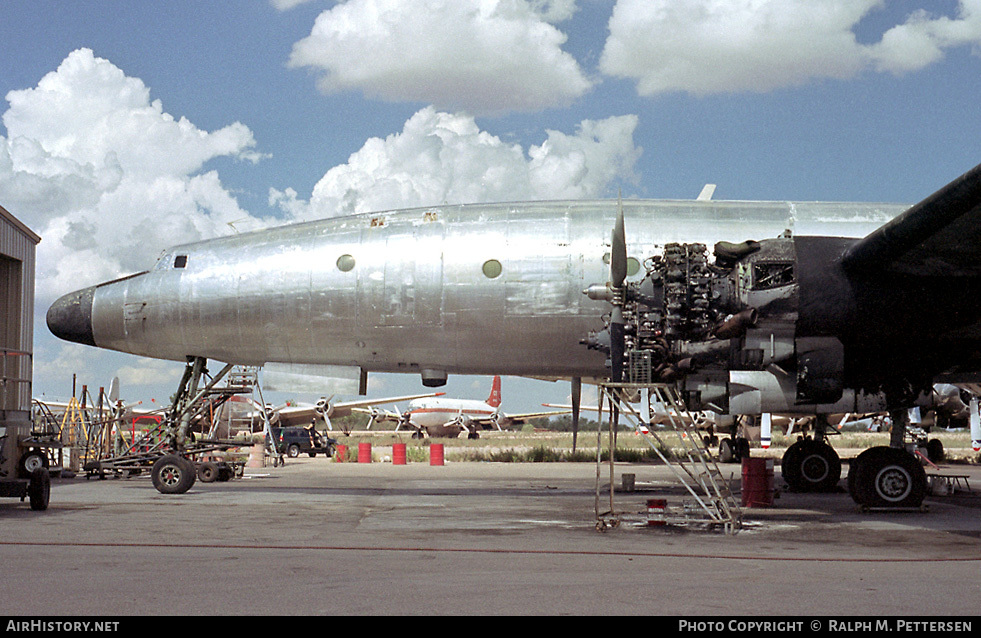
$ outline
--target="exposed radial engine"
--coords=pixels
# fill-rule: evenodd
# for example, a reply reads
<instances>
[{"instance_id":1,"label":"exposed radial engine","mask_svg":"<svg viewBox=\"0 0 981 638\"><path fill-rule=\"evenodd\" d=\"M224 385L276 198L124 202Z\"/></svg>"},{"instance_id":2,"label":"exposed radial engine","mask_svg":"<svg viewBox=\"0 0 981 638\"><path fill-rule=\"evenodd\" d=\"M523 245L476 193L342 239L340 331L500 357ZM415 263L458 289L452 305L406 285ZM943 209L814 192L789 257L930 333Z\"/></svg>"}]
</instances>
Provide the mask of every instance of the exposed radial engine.
<instances>
[{"instance_id":1,"label":"exposed radial engine","mask_svg":"<svg viewBox=\"0 0 981 638\"><path fill-rule=\"evenodd\" d=\"M738 243L719 242L711 255L704 244L667 244L660 255L650 256L645 262L646 273L639 281L591 285L585 292L592 299L610 301L614 311L605 317L605 328L590 333L581 343L607 354L612 380L633 383L681 383L689 408L733 414L750 414L834 403L842 398L843 355L840 342L832 337L797 338L799 288L795 272L795 240L786 234L776 239ZM862 403L879 403L882 397L864 397ZM616 326L622 316L622 331ZM622 344L615 336L622 332Z\"/></svg>"}]
</instances>

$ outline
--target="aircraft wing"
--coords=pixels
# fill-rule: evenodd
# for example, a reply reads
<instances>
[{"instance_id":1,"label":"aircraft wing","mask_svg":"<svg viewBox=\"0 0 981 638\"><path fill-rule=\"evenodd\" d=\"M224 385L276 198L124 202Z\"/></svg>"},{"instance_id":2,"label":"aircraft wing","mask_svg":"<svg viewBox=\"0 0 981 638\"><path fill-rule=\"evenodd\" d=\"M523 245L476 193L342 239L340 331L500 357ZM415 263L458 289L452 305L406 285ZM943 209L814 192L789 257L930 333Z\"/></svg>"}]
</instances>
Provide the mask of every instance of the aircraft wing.
<instances>
[{"instance_id":1,"label":"aircraft wing","mask_svg":"<svg viewBox=\"0 0 981 638\"><path fill-rule=\"evenodd\" d=\"M471 417L472 421L480 425L488 424L493 425L499 421L509 424L523 423L532 419L570 413L572 408L564 410L540 412L517 414L505 414L503 413L498 416L493 415L476 417Z\"/></svg>"},{"instance_id":2,"label":"aircraft wing","mask_svg":"<svg viewBox=\"0 0 981 638\"><path fill-rule=\"evenodd\" d=\"M278 416L277 424L281 426L300 425L307 425L312 420L320 417L326 411L329 417L334 418L350 415L354 411L368 412L367 407L387 403L391 403L441 395L445 393L425 393L427 394L410 395L395 397L388 397L335 403L331 404L329 409L325 410L323 400L316 405L294 406L284 407L275 411Z\"/></svg>"},{"instance_id":3,"label":"aircraft wing","mask_svg":"<svg viewBox=\"0 0 981 638\"><path fill-rule=\"evenodd\" d=\"M371 415L375 422L399 421L402 418L400 414L386 410L377 410L365 407L353 407L350 411Z\"/></svg>"},{"instance_id":4,"label":"aircraft wing","mask_svg":"<svg viewBox=\"0 0 981 638\"><path fill-rule=\"evenodd\" d=\"M390 397L344 402L333 404L332 417L344 416L349 414L357 409L387 403L395 403L417 399L444 395L446 393L440 392L435 393L431 393L394 397Z\"/></svg>"},{"instance_id":5,"label":"aircraft wing","mask_svg":"<svg viewBox=\"0 0 981 638\"><path fill-rule=\"evenodd\" d=\"M318 406L312 405L307 406L292 406L280 408L274 410L275 415L278 415L278 420L271 416L270 418L275 421L277 426L308 425L312 419L319 418L320 412Z\"/></svg>"},{"instance_id":6,"label":"aircraft wing","mask_svg":"<svg viewBox=\"0 0 981 638\"><path fill-rule=\"evenodd\" d=\"M698 427L703 428L709 425L715 425L716 419L715 413L709 412L692 412L691 414L693 421ZM666 423L670 418L670 414L661 409L657 409L654 414L651 415L653 423ZM581 411L598 411L598 406L594 405L583 405L579 407ZM546 407L563 408L568 408L567 412L571 412L571 405L549 404L541 404ZM604 414L609 415L610 409L610 405L605 405L603 409Z\"/></svg>"},{"instance_id":7,"label":"aircraft wing","mask_svg":"<svg viewBox=\"0 0 981 638\"><path fill-rule=\"evenodd\" d=\"M53 413L61 414L68 410L71 406L71 402L57 401L53 401L35 398L34 401L47 407ZM150 414L162 411L166 407L148 409L135 407L142 404L142 401L133 403L122 406L127 414ZM88 404L84 408L86 412L98 409L97 405ZM113 405L106 404L102 408L108 412L114 409ZM82 409L81 402L76 402L75 407L80 410Z\"/></svg>"},{"instance_id":8,"label":"aircraft wing","mask_svg":"<svg viewBox=\"0 0 981 638\"><path fill-rule=\"evenodd\" d=\"M869 275L885 273L925 276L981 276L981 262L978 258L978 252L981 248L981 165L978 165L920 202L911 207L849 248L841 261L847 270Z\"/></svg>"}]
</instances>

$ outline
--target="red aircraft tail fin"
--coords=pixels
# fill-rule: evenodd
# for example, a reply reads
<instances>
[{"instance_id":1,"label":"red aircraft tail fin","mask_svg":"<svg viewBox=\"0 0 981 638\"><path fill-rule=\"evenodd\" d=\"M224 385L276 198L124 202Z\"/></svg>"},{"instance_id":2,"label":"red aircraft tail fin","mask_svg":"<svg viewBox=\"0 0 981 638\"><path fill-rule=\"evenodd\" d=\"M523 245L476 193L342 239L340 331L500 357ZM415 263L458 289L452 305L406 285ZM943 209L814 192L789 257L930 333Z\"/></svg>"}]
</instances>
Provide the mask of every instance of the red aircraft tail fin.
<instances>
[{"instance_id":1,"label":"red aircraft tail fin","mask_svg":"<svg viewBox=\"0 0 981 638\"><path fill-rule=\"evenodd\" d=\"M496 375L493 380L492 390L486 402L490 406L495 408L501 406L501 377Z\"/></svg>"}]
</instances>

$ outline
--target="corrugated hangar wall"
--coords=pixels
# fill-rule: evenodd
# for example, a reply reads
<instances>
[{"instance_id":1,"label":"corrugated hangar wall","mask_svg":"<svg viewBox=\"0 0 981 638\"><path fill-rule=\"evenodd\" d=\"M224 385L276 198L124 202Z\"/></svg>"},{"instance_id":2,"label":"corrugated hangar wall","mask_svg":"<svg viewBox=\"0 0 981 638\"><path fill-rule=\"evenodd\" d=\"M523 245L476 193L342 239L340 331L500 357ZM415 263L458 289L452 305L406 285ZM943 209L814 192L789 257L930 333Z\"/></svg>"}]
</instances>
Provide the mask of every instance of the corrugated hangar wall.
<instances>
[{"instance_id":1,"label":"corrugated hangar wall","mask_svg":"<svg viewBox=\"0 0 981 638\"><path fill-rule=\"evenodd\" d=\"M33 348L33 324L36 246L41 238L0 205L0 356L0 372L3 382L0 386L0 421L6 420L10 411L21 412L30 410Z\"/></svg>"}]
</instances>

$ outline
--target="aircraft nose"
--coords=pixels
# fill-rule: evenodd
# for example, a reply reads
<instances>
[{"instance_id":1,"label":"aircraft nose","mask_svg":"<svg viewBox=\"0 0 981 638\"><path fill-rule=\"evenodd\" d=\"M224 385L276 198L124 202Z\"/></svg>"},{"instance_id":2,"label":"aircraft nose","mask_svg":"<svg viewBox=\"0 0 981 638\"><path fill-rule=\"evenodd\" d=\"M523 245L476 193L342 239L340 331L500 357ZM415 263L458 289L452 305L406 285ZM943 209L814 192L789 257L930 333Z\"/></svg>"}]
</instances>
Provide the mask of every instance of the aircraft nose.
<instances>
[{"instance_id":1,"label":"aircraft nose","mask_svg":"<svg viewBox=\"0 0 981 638\"><path fill-rule=\"evenodd\" d=\"M52 304L46 315L46 322L50 332L60 339L82 344L95 346L92 325L92 311L94 295L97 286L93 286L64 295Z\"/></svg>"}]
</instances>

